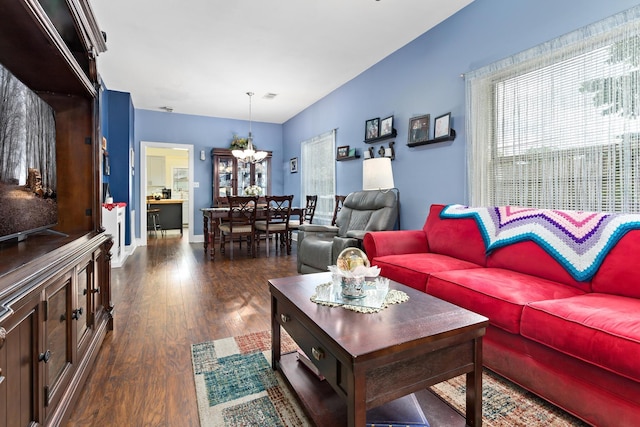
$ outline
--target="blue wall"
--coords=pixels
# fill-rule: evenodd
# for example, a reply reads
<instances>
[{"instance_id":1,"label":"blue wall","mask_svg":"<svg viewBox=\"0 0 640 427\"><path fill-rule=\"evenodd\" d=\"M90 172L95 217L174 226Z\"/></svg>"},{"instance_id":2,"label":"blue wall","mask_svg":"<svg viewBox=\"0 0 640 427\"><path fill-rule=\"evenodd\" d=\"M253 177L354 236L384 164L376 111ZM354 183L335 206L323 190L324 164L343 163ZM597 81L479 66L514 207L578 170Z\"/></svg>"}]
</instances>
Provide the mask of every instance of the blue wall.
<instances>
[{"instance_id":1,"label":"blue wall","mask_svg":"<svg viewBox=\"0 0 640 427\"><path fill-rule=\"evenodd\" d=\"M178 144L190 144L194 146L194 181L199 183L199 188L194 188L194 218L190 218L189 223L193 228L195 235L203 235L202 216L199 209L212 206L212 164L210 154L211 148L228 148L234 134L247 137L249 125L248 121L227 119L135 109L135 134L136 170L140 169L140 142L158 142ZM272 151L272 192L277 195L283 191L283 169L288 166L288 158L285 165L282 154L282 126L278 124L252 122L252 130L255 145L262 150ZM136 189L140 188L140 174L136 173L133 183ZM200 161L200 150L206 151L206 161ZM140 236L140 223L136 228L136 235ZM139 197L135 205L137 213L140 201Z\"/></svg>"},{"instance_id":2,"label":"blue wall","mask_svg":"<svg viewBox=\"0 0 640 427\"><path fill-rule=\"evenodd\" d=\"M110 175L103 176L103 182L109 183L111 194L115 202L127 202L125 213L125 229L130 230L130 213L136 198L135 190L131 185L129 163L129 150L133 145L134 111L130 93L106 90L101 95L101 106L102 134L107 140L107 149L110 166ZM125 234L125 244L130 245L132 240L128 231Z\"/></svg>"},{"instance_id":3,"label":"blue wall","mask_svg":"<svg viewBox=\"0 0 640 427\"><path fill-rule=\"evenodd\" d=\"M477 0L458 13L377 64L285 123L283 129L285 158L300 156L300 142L337 127L337 146L349 145L361 152L370 146L364 143L364 124L367 119L394 115L394 126L398 132L395 142L396 158L393 162L395 184L401 192L401 228L413 229L422 227L430 203L468 203L465 146L465 83L462 74L527 49L636 5L636 0L519 0ZM448 112L452 112L452 126L458 135L454 141L412 148L406 146L409 119L414 115L431 114L431 134L433 134L433 118ZM337 162L337 193L345 194L362 188L362 161ZM284 193L300 194L299 175L285 182ZM376 153L382 143L374 144Z\"/></svg>"},{"instance_id":4,"label":"blue wall","mask_svg":"<svg viewBox=\"0 0 640 427\"><path fill-rule=\"evenodd\" d=\"M259 148L274 151L272 192L300 195L300 174L290 174L288 162L291 157L300 157L300 142L337 127L337 146L348 145L361 152L370 146L364 143L364 124L367 119L393 115L398 134L395 139L396 159L393 163L395 182L401 193L401 225L406 229L422 227L430 203L467 203L465 140L465 95L463 74L629 8L637 4L636 0L476 0L455 15L383 60L283 124L254 123L253 130ZM246 135L249 123L242 121L135 109L135 129L136 171L140 168L140 141L194 144L195 158L195 180L201 184L195 191L195 220L191 218L196 236L203 232L198 209L211 205L211 164L209 153L212 147L228 147L233 134ZM434 118L446 112L452 112L452 125L458 137L453 141L412 148L406 146L409 118L418 115L430 113L432 129ZM345 194L362 188L362 159L337 163L337 193ZM199 160L200 150L205 150L208 159L204 162ZM393 26L403 23L392 23L383 31L393 31ZM135 177L134 188L139 188L139 173ZM136 196L135 209L141 201ZM381 143L373 144L376 152Z\"/></svg>"}]
</instances>

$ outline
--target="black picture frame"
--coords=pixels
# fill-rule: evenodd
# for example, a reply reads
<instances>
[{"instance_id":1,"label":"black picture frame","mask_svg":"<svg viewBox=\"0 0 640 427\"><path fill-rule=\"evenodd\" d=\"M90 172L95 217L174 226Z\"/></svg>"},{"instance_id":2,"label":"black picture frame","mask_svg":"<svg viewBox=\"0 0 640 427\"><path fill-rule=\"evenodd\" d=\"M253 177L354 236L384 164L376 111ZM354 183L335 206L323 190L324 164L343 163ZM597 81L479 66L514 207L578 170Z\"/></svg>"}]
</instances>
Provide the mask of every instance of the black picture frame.
<instances>
[{"instance_id":1,"label":"black picture frame","mask_svg":"<svg viewBox=\"0 0 640 427\"><path fill-rule=\"evenodd\" d=\"M451 114L450 112L437 117L436 117L434 121L434 139L449 137L451 133Z\"/></svg>"},{"instance_id":2,"label":"black picture frame","mask_svg":"<svg viewBox=\"0 0 640 427\"><path fill-rule=\"evenodd\" d=\"M349 157L349 147L348 145L346 146L341 146L337 147L337 153L336 155L337 159L343 159Z\"/></svg>"},{"instance_id":3,"label":"black picture frame","mask_svg":"<svg viewBox=\"0 0 640 427\"><path fill-rule=\"evenodd\" d=\"M414 143L427 141L429 138L430 114L423 115L417 116L410 118L409 122L408 139L408 143Z\"/></svg>"},{"instance_id":4,"label":"black picture frame","mask_svg":"<svg viewBox=\"0 0 640 427\"><path fill-rule=\"evenodd\" d=\"M374 118L366 121L365 126L365 141L368 140L375 139L379 137L380 122L380 118Z\"/></svg>"},{"instance_id":5,"label":"black picture frame","mask_svg":"<svg viewBox=\"0 0 640 427\"><path fill-rule=\"evenodd\" d=\"M298 158L296 157L290 159L290 173L297 173L298 171Z\"/></svg>"},{"instance_id":6,"label":"black picture frame","mask_svg":"<svg viewBox=\"0 0 640 427\"><path fill-rule=\"evenodd\" d=\"M393 115L381 120L380 125L379 137L383 137L392 135L393 131Z\"/></svg>"}]
</instances>

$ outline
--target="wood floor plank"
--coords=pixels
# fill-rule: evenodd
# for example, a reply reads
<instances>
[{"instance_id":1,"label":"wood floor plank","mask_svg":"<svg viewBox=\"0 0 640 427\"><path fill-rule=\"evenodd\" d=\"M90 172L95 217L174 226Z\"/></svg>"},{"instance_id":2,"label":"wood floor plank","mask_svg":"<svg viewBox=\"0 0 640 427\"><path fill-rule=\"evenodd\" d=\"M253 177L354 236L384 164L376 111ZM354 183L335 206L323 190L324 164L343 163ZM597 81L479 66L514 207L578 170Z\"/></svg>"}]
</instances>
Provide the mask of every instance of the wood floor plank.
<instances>
[{"instance_id":1,"label":"wood floor plank","mask_svg":"<svg viewBox=\"0 0 640 427\"><path fill-rule=\"evenodd\" d=\"M249 257L244 249L234 248L234 260L229 260L227 255L217 254L215 261L211 261L200 243L189 245L186 232L182 238L176 233L167 233L165 237L149 238L147 247L138 247L121 268L112 269L112 299L115 305L114 330L107 335L67 426L108 425L173 426L198 426L199 422L191 362L190 346L197 343L270 329L270 302L267 280L271 278L297 275L295 244L291 255L279 252L267 258L262 250L257 258Z\"/></svg>"}]
</instances>

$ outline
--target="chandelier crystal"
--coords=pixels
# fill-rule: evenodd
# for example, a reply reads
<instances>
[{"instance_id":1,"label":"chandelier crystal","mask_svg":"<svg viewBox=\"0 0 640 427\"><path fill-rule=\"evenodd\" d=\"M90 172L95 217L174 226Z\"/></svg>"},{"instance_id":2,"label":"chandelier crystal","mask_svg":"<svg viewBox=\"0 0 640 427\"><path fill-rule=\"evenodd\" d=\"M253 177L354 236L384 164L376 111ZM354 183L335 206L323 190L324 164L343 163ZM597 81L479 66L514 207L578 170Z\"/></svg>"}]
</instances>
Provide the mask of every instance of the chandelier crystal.
<instances>
[{"instance_id":1,"label":"chandelier crystal","mask_svg":"<svg viewBox=\"0 0 640 427\"><path fill-rule=\"evenodd\" d=\"M243 150L232 150L233 156L246 162L253 163L259 162L266 158L268 154L266 151L255 151L253 144L252 131L251 132L252 116L251 101L254 94L253 92L249 92L245 93L249 96L249 132L247 140L247 148Z\"/></svg>"}]
</instances>

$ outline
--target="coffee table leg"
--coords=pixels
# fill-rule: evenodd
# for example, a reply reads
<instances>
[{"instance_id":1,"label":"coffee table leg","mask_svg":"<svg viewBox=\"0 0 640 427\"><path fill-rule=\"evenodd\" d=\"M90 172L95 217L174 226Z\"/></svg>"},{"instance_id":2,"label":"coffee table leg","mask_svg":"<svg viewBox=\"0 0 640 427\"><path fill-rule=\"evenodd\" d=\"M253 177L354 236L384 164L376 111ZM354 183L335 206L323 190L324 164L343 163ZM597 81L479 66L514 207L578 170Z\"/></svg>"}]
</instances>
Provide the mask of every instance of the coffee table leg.
<instances>
[{"instance_id":1,"label":"coffee table leg","mask_svg":"<svg viewBox=\"0 0 640 427\"><path fill-rule=\"evenodd\" d=\"M357 427L364 426L366 422L366 384L365 377L363 372L357 372L357 367L355 372L348 374L349 380L347 402L347 425L350 427Z\"/></svg>"},{"instance_id":2,"label":"coffee table leg","mask_svg":"<svg viewBox=\"0 0 640 427\"><path fill-rule=\"evenodd\" d=\"M277 308L277 299L272 296L271 301L271 324L272 328L271 335L272 340L271 345L272 367L273 370L276 370L278 366L280 361L281 351L281 330L280 325L276 318Z\"/></svg>"},{"instance_id":3,"label":"coffee table leg","mask_svg":"<svg viewBox=\"0 0 640 427\"><path fill-rule=\"evenodd\" d=\"M466 374L466 425L472 427L482 427L482 374L483 370L482 363L482 337L474 339L474 370Z\"/></svg>"}]
</instances>

